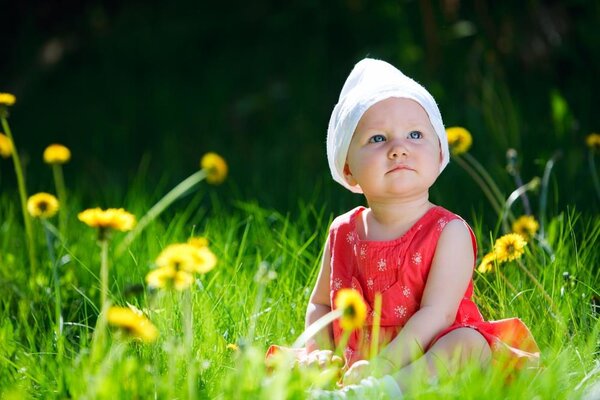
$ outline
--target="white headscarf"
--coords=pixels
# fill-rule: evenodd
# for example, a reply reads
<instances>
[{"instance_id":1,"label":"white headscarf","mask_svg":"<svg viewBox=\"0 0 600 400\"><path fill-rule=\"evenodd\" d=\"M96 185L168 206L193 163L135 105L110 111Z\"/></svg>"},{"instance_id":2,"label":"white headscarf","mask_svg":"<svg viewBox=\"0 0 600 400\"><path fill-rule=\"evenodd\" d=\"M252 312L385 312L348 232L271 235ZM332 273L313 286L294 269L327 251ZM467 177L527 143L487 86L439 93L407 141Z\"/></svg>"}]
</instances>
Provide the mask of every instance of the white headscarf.
<instances>
[{"instance_id":1,"label":"white headscarf","mask_svg":"<svg viewBox=\"0 0 600 400\"><path fill-rule=\"evenodd\" d=\"M333 111L329 123L327 137L327 155L330 169L334 180L353 192L363 193L359 185L351 186L344 177L344 168L349 147L353 134L361 117L371 106L380 101L394 97L405 98L413 100L420 104L428 114L431 123L439 139L442 155L442 160L439 172L443 170L449 161L449 151L446 134L441 115L434 98L425 88L393 66L384 61L366 58L357 63L344 84L338 102Z\"/></svg>"}]
</instances>

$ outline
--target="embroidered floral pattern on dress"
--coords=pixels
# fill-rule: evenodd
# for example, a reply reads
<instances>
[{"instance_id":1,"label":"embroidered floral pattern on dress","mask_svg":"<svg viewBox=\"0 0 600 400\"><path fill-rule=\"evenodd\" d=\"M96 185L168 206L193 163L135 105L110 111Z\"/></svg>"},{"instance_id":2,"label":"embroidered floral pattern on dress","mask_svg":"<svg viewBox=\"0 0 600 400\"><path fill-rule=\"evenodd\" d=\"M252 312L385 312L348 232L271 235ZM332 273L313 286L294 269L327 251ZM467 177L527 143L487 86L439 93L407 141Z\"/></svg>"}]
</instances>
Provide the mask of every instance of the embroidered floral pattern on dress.
<instances>
[{"instance_id":1,"label":"embroidered floral pattern on dress","mask_svg":"<svg viewBox=\"0 0 600 400\"><path fill-rule=\"evenodd\" d=\"M366 257L367 253L367 249L366 245L362 244L360 250L360 258L364 260Z\"/></svg>"},{"instance_id":2,"label":"embroidered floral pattern on dress","mask_svg":"<svg viewBox=\"0 0 600 400\"><path fill-rule=\"evenodd\" d=\"M367 281L367 286L369 290L373 290L374 284L374 280L371 278L370 277Z\"/></svg>"},{"instance_id":3,"label":"embroidered floral pattern on dress","mask_svg":"<svg viewBox=\"0 0 600 400\"><path fill-rule=\"evenodd\" d=\"M437 222L437 229L438 231L442 231L448 222L445 218L440 218Z\"/></svg>"},{"instance_id":4,"label":"embroidered floral pattern on dress","mask_svg":"<svg viewBox=\"0 0 600 400\"><path fill-rule=\"evenodd\" d=\"M355 240L354 232L350 232L346 235L346 239L349 244L353 244Z\"/></svg>"},{"instance_id":5,"label":"embroidered floral pattern on dress","mask_svg":"<svg viewBox=\"0 0 600 400\"><path fill-rule=\"evenodd\" d=\"M406 286L403 286L402 288L402 292L404 296L408 298L410 296L411 292L410 288Z\"/></svg>"},{"instance_id":6,"label":"embroidered floral pattern on dress","mask_svg":"<svg viewBox=\"0 0 600 400\"><path fill-rule=\"evenodd\" d=\"M329 237L332 258L330 283L331 287L331 302L335 299L336 292L344 287L350 287L352 282L363 295L368 307L369 323L373 324L376 316L381 317L379 339L385 346L390 338L394 337L418 309L418 300L422 297L428 273L440 234L450 221L459 220L457 216L440 207L433 208L405 234L405 239L389 241L393 246L361 240L356 230L356 219L365 208L356 209L335 220ZM484 321L472 299L473 285L470 281L464 295L453 324L447 331L461 327L470 327L483 333L494 351L506 354L514 354L520 359L524 357L522 351L518 353L501 341L505 337L511 339L510 346L515 343L514 332L521 332L522 340L531 340L522 346L527 358L531 350L536 350L536 345L526 327L520 321L513 319L498 322L493 326ZM369 348L373 337L372 326L354 332L342 346L348 367L358 360L368 356L364 350ZM339 324L333 324L334 343L339 347L345 334ZM374 295L377 291L382 293L381 311L376 313L374 309Z\"/></svg>"},{"instance_id":7,"label":"embroidered floral pattern on dress","mask_svg":"<svg viewBox=\"0 0 600 400\"><path fill-rule=\"evenodd\" d=\"M415 252L412 257L411 260L414 265L420 265L422 261L422 256L420 252Z\"/></svg>"},{"instance_id":8,"label":"embroidered floral pattern on dress","mask_svg":"<svg viewBox=\"0 0 600 400\"><path fill-rule=\"evenodd\" d=\"M334 291L335 290L340 290L342 287L342 280L339 278L335 278L333 282Z\"/></svg>"},{"instance_id":9,"label":"embroidered floral pattern on dress","mask_svg":"<svg viewBox=\"0 0 600 400\"><path fill-rule=\"evenodd\" d=\"M407 310L405 306L399 305L401 306L396 306L394 309L394 313L398 318L402 318L406 316L406 314Z\"/></svg>"}]
</instances>

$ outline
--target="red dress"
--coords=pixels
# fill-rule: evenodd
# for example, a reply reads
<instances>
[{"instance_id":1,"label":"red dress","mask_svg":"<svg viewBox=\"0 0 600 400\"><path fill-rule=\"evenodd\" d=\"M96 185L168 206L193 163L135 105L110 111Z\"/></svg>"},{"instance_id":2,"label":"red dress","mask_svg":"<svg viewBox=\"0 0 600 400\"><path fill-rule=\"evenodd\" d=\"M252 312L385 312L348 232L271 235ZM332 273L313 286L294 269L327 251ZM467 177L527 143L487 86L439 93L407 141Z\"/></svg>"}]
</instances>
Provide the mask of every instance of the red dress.
<instances>
[{"instance_id":1,"label":"red dress","mask_svg":"<svg viewBox=\"0 0 600 400\"><path fill-rule=\"evenodd\" d=\"M368 359L375 294L380 291L382 299L379 340L380 348L388 344L398 333L419 307L440 234L447 223L460 217L436 205L426 212L403 236L390 241L376 241L362 240L357 233L356 220L366 208L358 207L336 218L331 225L329 236L331 259L330 293L332 308L337 292L343 288L354 288L361 293L367 305L367 319L364 327L351 333L345 351L347 367L359 359ZM474 285L471 280L459 306L454 323L435 337L432 344L443 335L457 328L470 327L481 333L489 343L494 360L506 362L517 368L532 362L536 365L539 358L539 350L527 327L517 317L496 321L485 321L472 299ZM333 327L335 345L339 345L343 332L336 320ZM476 252L476 240L470 228L474 254Z\"/></svg>"}]
</instances>

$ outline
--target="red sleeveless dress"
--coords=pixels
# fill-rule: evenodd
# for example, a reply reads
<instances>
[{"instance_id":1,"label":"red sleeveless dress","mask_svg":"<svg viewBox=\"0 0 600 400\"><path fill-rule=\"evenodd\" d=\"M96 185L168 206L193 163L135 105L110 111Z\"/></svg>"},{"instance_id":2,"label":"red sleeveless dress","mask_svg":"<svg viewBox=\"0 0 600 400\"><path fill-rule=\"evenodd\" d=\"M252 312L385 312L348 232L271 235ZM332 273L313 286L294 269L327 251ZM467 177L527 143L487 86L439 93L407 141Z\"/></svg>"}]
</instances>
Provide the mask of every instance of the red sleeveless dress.
<instances>
[{"instance_id":1,"label":"red sleeveless dress","mask_svg":"<svg viewBox=\"0 0 600 400\"><path fill-rule=\"evenodd\" d=\"M331 260L330 295L333 309L336 293L343 288L353 288L361 293L367 305L367 319L364 327L351 332L344 352L347 368L358 360L368 358L371 340L375 294L381 292L382 300L379 340L380 349L393 339L419 307L440 234L447 223L460 217L441 207L435 206L430 209L402 237L389 241L374 241L362 240L357 233L356 220L366 208L358 207L336 218L331 225L329 236ZM528 365L537 365L539 358L539 350L528 328L517 317L496 321L485 321L472 299L474 285L471 280L460 304L453 324L438 334L429 346L442 336L455 329L465 327L476 329L489 343L494 359L518 368ZM337 347L344 333L336 320L333 325L334 340ZM476 256L476 239L470 228L473 250Z\"/></svg>"}]
</instances>

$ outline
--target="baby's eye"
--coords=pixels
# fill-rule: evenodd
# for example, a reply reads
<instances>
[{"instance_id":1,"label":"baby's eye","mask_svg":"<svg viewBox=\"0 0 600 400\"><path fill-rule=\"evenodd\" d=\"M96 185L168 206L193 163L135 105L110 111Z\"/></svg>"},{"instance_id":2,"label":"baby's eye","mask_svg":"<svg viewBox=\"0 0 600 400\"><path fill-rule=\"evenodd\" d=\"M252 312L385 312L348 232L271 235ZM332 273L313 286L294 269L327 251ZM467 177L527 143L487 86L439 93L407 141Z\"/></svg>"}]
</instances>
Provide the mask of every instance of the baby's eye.
<instances>
[{"instance_id":1,"label":"baby's eye","mask_svg":"<svg viewBox=\"0 0 600 400\"><path fill-rule=\"evenodd\" d=\"M421 132L417 131L411 131L408 135L409 138L412 139L419 139L423 137L423 134Z\"/></svg>"},{"instance_id":2,"label":"baby's eye","mask_svg":"<svg viewBox=\"0 0 600 400\"><path fill-rule=\"evenodd\" d=\"M375 135L370 138L369 139L369 143L377 143L382 142L386 140L385 136L378 134L379 135Z\"/></svg>"}]
</instances>

